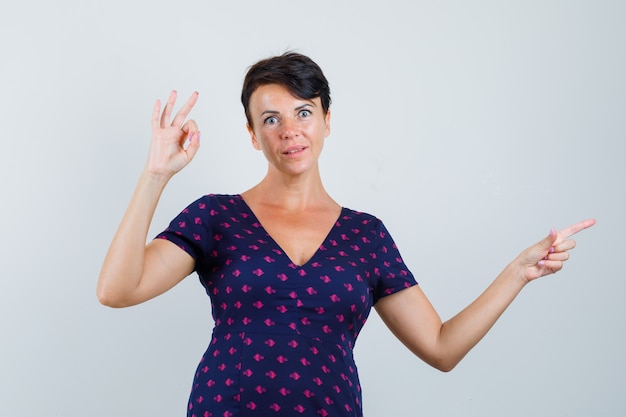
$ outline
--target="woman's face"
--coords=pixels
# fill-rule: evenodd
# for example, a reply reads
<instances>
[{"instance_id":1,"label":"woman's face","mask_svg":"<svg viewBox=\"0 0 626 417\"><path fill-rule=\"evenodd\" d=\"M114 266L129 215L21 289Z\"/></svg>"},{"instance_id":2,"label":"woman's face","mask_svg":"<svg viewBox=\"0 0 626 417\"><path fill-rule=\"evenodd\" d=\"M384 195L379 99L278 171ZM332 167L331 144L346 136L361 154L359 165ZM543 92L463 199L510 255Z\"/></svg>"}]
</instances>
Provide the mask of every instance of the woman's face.
<instances>
[{"instance_id":1,"label":"woman's face","mask_svg":"<svg viewBox=\"0 0 626 417\"><path fill-rule=\"evenodd\" d=\"M254 147L262 151L272 167L288 175L298 175L317 167L317 161L323 147L324 140L330 132L330 111L324 113L319 98L309 99L301 99L294 96L285 87L275 84L269 84L258 87L251 95L249 106L252 126L247 126Z\"/></svg>"}]
</instances>

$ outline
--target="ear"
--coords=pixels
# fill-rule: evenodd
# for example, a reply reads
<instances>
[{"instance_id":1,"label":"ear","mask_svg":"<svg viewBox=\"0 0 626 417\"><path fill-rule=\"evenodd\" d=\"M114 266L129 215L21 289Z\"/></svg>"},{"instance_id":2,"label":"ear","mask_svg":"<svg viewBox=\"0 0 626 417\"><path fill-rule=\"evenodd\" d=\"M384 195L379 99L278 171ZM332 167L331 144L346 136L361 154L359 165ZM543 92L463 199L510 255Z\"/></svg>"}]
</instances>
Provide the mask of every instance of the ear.
<instances>
[{"instance_id":1,"label":"ear","mask_svg":"<svg viewBox=\"0 0 626 417\"><path fill-rule=\"evenodd\" d=\"M250 125L249 123L245 125L247 126L246 127L250 136L253 147L257 150L261 150L262 149L260 143L257 139L253 129Z\"/></svg>"},{"instance_id":2,"label":"ear","mask_svg":"<svg viewBox=\"0 0 626 417\"><path fill-rule=\"evenodd\" d=\"M325 138L329 136L330 134L330 126L331 112L329 108L325 116L325 126L326 124L325 130L325 134L324 136Z\"/></svg>"}]
</instances>

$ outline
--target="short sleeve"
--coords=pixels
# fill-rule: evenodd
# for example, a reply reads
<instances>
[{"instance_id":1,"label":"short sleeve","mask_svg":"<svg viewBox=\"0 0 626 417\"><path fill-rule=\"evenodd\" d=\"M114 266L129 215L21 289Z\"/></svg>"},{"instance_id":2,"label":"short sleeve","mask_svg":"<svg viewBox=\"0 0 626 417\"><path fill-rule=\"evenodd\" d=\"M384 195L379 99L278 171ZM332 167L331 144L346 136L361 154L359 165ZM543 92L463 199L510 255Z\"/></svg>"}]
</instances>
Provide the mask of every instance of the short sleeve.
<instances>
[{"instance_id":1,"label":"short sleeve","mask_svg":"<svg viewBox=\"0 0 626 417\"><path fill-rule=\"evenodd\" d=\"M156 239L166 239L177 245L182 249L193 257L197 261L209 253L214 242L212 229L209 223L211 209L211 202L210 197L206 196L200 198L192 203L183 210L172 220L167 228L156 236Z\"/></svg>"},{"instance_id":2,"label":"short sleeve","mask_svg":"<svg viewBox=\"0 0 626 417\"><path fill-rule=\"evenodd\" d=\"M373 295L373 302L375 303L381 298L399 291L416 285L417 283L413 275L404 262L396 245L388 231L382 222L379 220L376 228L377 240L376 250L373 255L376 261L376 284Z\"/></svg>"}]
</instances>

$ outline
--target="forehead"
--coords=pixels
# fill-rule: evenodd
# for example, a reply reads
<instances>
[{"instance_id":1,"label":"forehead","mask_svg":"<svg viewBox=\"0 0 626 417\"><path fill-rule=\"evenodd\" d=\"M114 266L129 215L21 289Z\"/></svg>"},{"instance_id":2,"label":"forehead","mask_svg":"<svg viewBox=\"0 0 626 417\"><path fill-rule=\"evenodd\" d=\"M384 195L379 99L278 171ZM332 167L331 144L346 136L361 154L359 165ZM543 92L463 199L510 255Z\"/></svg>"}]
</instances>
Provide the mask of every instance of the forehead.
<instances>
[{"instance_id":1,"label":"forehead","mask_svg":"<svg viewBox=\"0 0 626 417\"><path fill-rule=\"evenodd\" d=\"M278 84L266 84L256 88L250 97L250 108L253 112L269 110L281 110L281 107L286 107L286 109L294 109L305 104L309 104L316 108L322 105L319 97L311 99L305 99L294 96L286 87Z\"/></svg>"}]
</instances>

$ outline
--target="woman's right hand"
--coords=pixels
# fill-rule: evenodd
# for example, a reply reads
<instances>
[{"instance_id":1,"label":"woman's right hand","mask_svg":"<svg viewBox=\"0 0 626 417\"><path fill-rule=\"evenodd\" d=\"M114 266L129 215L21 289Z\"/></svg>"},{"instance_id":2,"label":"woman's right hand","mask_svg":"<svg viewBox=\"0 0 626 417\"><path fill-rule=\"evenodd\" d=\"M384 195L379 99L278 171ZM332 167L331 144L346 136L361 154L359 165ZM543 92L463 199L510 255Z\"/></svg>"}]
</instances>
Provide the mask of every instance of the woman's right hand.
<instances>
[{"instance_id":1,"label":"woman's right hand","mask_svg":"<svg viewBox=\"0 0 626 417\"><path fill-rule=\"evenodd\" d=\"M138 182L132 198L113 239L103 263L98 282L97 294L101 304L113 307L123 307L138 304L156 296L170 289L190 273L196 263L191 256L172 243L161 239L155 239L146 246L147 234L162 191L165 185L172 176L186 166L194 157L199 147L200 132L196 123L192 120L184 121L197 101L198 93L195 91L171 120L171 113L176 101L177 93L172 91L162 112L160 101L156 101L152 117L152 139L147 164Z\"/></svg>"},{"instance_id":2,"label":"woman's right hand","mask_svg":"<svg viewBox=\"0 0 626 417\"><path fill-rule=\"evenodd\" d=\"M171 120L171 114L177 98L177 92L173 90L161 114L161 100L157 100L154 106L151 125L152 129L152 138L146 170L150 174L167 180L187 165L193 158L197 152L200 145L200 132L194 119L185 120L198 99L198 92L194 92L183 106Z\"/></svg>"}]
</instances>

